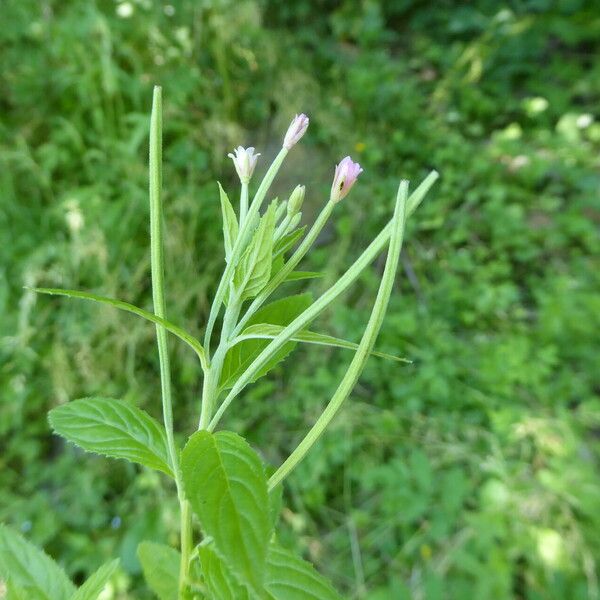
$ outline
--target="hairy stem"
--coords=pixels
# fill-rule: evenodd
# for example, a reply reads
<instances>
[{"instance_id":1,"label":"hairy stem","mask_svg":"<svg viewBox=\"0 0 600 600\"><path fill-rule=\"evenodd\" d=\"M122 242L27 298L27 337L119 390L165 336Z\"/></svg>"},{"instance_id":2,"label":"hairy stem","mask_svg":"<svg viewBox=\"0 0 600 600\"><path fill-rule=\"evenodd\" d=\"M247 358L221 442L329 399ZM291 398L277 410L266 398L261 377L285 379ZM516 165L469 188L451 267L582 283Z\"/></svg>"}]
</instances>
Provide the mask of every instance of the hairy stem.
<instances>
[{"instance_id":1,"label":"hairy stem","mask_svg":"<svg viewBox=\"0 0 600 600\"><path fill-rule=\"evenodd\" d=\"M248 210L248 201L249 191L247 182L241 182L240 205L240 215L239 220L240 228L243 227L244 222L245 222Z\"/></svg>"}]
</instances>

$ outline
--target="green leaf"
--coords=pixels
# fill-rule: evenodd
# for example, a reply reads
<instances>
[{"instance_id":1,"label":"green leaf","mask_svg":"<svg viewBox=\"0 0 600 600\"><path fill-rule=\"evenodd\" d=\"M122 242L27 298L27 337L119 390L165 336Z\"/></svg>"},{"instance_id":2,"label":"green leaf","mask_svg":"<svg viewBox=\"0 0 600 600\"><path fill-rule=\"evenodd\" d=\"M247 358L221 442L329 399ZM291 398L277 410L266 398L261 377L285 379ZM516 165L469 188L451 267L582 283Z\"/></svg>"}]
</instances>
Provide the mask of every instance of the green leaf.
<instances>
[{"instance_id":1,"label":"green leaf","mask_svg":"<svg viewBox=\"0 0 600 600\"><path fill-rule=\"evenodd\" d=\"M26 597L35 600L68 600L75 591L75 587L61 567L46 554L14 530L0 523L0 577L12 585L12 598L21 598L26 592Z\"/></svg>"},{"instance_id":2,"label":"green leaf","mask_svg":"<svg viewBox=\"0 0 600 600\"><path fill-rule=\"evenodd\" d=\"M150 312L123 301L106 297L91 293L75 290L52 288L26 288L39 293L51 295L55 295L92 301L103 304L137 315L153 323L160 325L165 329L189 345L197 354L204 368L207 366L204 349L198 340L178 326Z\"/></svg>"},{"instance_id":3,"label":"green leaf","mask_svg":"<svg viewBox=\"0 0 600 600\"><path fill-rule=\"evenodd\" d=\"M238 580L260 590L264 575L268 543L272 531L268 508L269 504L265 472L261 460L244 439L232 432L220 432L213 434L207 431L199 431L191 436L182 453L181 464L186 495L199 519L204 534L213 538L217 550Z\"/></svg>"},{"instance_id":4,"label":"green leaf","mask_svg":"<svg viewBox=\"0 0 600 600\"><path fill-rule=\"evenodd\" d=\"M241 300L251 298L258 294L263 287L268 283L271 272L276 203L271 203L267 211L262 217L250 243L242 255L233 277L233 286Z\"/></svg>"},{"instance_id":5,"label":"green leaf","mask_svg":"<svg viewBox=\"0 0 600 600\"><path fill-rule=\"evenodd\" d=\"M7 588L6 593L5 600L44 600L48 597L44 593L39 590L34 590L30 588L26 589L16 586L10 579L6 583Z\"/></svg>"},{"instance_id":6,"label":"green leaf","mask_svg":"<svg viewBox=\"0 0 600 600\"><path fill-rule=\"evenodd\" d=\"M239 229L237 218L234 210L229 200L228 196L222 187L218 182L220 197L223 222L224 244L226 261L229 262L232 252L232 250L238 235Z\"/></svg>"},{"instance_id":7,"label":"green leaf","mask_svg":"<svg viewBox=\"0 0 600 600\"><path fill-rule=\"evenodd\" d=\"M221 373L220 390L230 388L234 385L238 378L252 362L270 342L259 339L249 339L236 344L229 349L225 357ZM264 323L283 326L287 325L307 308L312 303L312 296L306 293L287 297L266 305L255 313L254 317L249 320L249 325ZM267 373L292 352L295 346L295 342L289 342L280 349L264 366L254 377L251 381L255 381Z\"/></svg>"},{"instance_id":8,"label":"green leaf","mask_svg":"<svg viewBox=\"0 0 600 600\"><path fill-rule=\"evenodd\" d=\"M179 573L181 557L179 552L171 547L166 545L148 541L144 541L138 545L137 554L141 564L145 579L148 585L160 600L178 600Z\"/></svg>"},{"instance_id":9,"label":"green leaf","mask_svg":"<svg viewBox=\"0 0 600 600\"><path fill-rule=\"evenodd\" d=\"M328 581L316 571L311 564L296 556L291 552L275 544L270 545L267 566L267 573L265 581L265 588L273 600L343 600Z\"/></svg>"},{"instance_id":10,"label":"green leaf","mask_svg":"<svg viewBox=\"0 0 600 600\"><path fill-rule=\"evenodd\" d=\"M294 246L303 236L307 226L302 226L281 237L275 244L273 251L274 258L282 255Z\"/></svg>"},{"instance_id":11,"label":"green leaf","mask_svg":"<svg viewBox=\"0 0 600 600\"><path fill-rule=\"evenodd\" d=\"M85 450L114 458L125 459L163 472L173 477L168 456L166 437L163 427L149 415L140 409L120 400L105 398L85 398L57 407L49 412L49 422L55 432Z\"/></svg>"},{"instance_id":12,"label":"green leaf","mask_svg":"<svg viewBox=\"0 0 600 600\"><path fill-rule=\"evenodd\" d=\"M106 584L116 569L119 563L119 559L115 559L115 560L108 562L103 565L88 578L85 582L75 593L70 600L97 600L99 595L103 590Z\"/></svg>"},{"instance_id":13,"label":"green leaf","mask_svg":"<svg viewBox=\"0 0 600 600\"><path fill-rule=\"evenodd\" d=\"M356 350L358 348L358 344L342 339L327 335L305 330L299 332L290 339L297 342L302 342L333 347ZM284 327L280 325L274 325L263 323L249 326L236 338L233 341L234 344L249 339L273 339L283 331ZM371 355L399 362L412 363L410 360L385 353L373 351Z\"/></svg>"},{"instance_id":14,"label":"green leaf","mask_svg":"<svg viewBox=\"0 0 600 600\"><path fill-rule=\"evenodd\" d=\"M250 600L250 596L246 587L239 583L229 570L227 566L219 556L216 551L213 542L199 546L199 555L201 564L204 583L209 593L211 598L222 600Z\"/></svg>"},{"instance_id":15,"label":"green leaf","mask_svg":"<svg viewBox=\"0 0 600 600\"><path fill-rule=\"evenodd\" d=\"M284 280L285 282L289 282L305 280L319 278L323 277L324 273L320 272L304 271L293 271L287 275Z\"/></svg>"}]
</instances>

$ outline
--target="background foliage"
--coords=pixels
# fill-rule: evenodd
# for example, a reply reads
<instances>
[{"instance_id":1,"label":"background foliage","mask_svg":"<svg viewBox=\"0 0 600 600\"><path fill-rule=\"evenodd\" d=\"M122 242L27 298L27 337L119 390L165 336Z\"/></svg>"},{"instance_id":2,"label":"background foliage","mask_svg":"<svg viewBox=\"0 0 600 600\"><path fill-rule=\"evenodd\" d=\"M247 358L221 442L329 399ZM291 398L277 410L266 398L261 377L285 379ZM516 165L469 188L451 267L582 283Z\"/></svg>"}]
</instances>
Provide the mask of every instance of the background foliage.
<instances>
[{"instance_id":1,"label":"background foliage","mask_svg":"<svg viewBox=\"0 0 600 600\"><path fill-rule=\"evenodd\" d=\"M292 155L274 191L285 195L296 182L309 185L304 216L310 220L324 202L335 162L350 151L366 169L352 195L341 204L306 268L327 268L326 279L311 286L316 293L336 277L389 216L396 184L401 175L416 182L432 167L443 177L410 224L401 277L378 346L414 359L410 367L373 359L352 398L318 448L288 481L283 518L285 544L296 545L350 598L386 599L499 598L599 598L600 514L598 329L600 325L599 202L600 124L593 119L600 100L600 13L594 0L443 1L215 0L161 2L96 0L4 0L0 5L0 301L0 518L22 530L80 580L111 556L121 556L123 568L112 589L114 598L145 598L135 549L141 539L175 542L176 515L172 492L157 473L83 454L50 435L45 411L70 399L93 395L120 397L159 416L158 374L153 327L132 317L88 303L35 297L23 285L84 288L150 307L146 154L151 85L162 83L165 95L165 179L168 228L168 303L171 320L196 330L205 320L222 258L217 177L233 196L235 177L226 153L239 143L258 146L266 164L294 112L310 113L310 133ZM226 427L244 434L269 462L278 463L312 422L350 360L346 352L310 347L253 387L227 418ZM344 306L320 319L320 330L357 340L376 289L381 263L345 299ZM191 434L199 406L198 364L186 348L173 342L178 428Z\"/></svg>"}]
</instances>

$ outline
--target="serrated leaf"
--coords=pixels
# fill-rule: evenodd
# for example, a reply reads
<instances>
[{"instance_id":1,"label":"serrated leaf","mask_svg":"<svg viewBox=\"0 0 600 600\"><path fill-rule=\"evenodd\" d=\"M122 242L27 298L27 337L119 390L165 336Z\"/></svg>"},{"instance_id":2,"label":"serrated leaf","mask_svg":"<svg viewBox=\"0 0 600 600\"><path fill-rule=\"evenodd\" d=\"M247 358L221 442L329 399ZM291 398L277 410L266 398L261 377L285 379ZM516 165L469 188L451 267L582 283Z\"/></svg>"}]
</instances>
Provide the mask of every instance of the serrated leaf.
<instances>
[{"instance_id":1,"label":"serrated leaf","mask_svg":"<svg viewBox=\"0 0 600 600\"><path fill-rule=\"evenodd\" d=\"M39 293L87 300L110 306L141 317L155 324L161 325L165 329L189 345L195 351L204 367L206 367L206 358L204 349L199 341L180 327L150 312L123 301L86 292L75 290L52 288L26 288Z\"/></svg>"},{"instance_id":2,"label":"serrated leaf","mask_svg":"<svg viewBox=\"0 0 600 600\"><path fill-rule=\"evenodd\" d=\"M286 282L298 281L319 278L323 277L324 273L320 272L306 271L293 271L287 275L284 280Z\"/></svg>"},{"instance_id":3,"label":"serrated leaf","mask_svg":"<svg viewBox=\"0 0 600 600\"><path fill-rule=\"evenodd\" d=\"M267 574L265 580L265 589L273 600L342 600L341 596L336 592L331 583L318 573L310 563L296 556L291 552L274 543L270 545L267 563Z\"/></svg>"},{"instance_id":4,"label":"serrated leaf","mask_svg":"<svg viewBox=\"0 0 600 600\"><path fill-rule=\"evenodd\" d=\"M119 559L116 559L104 564L87 579L84 583L73 595L70 600L97 600L111 576L115 571L119 563Z\"/></svg>"},{"instance_id":5,"label":"serrated leaf","mask_svg":"<svg viewBox=\"0 0 600 600\"><path fill-rule=\"evenodd\" d=\"M105 398L85 398L57 407L49 412L49 422L55 432L85 450L114 458L128 460L163 472L172 477L173 473L169 465L166 437L163 427L149 415L140 409L120 400Z\"/></svg>"},{"instance_id":6,"label":"serrated leaf","mask_svg":"<svg viewBox=\"0 0 600 600\"><path fill-rule=\"evenodd\" d=\"M250 600L250 596L247 588L238 582L228 569L227 565L223 561L219 556L214 548L214 544L211 543L200 546L198 550L200 559L204 583L209 593L211 598L222 600Z\"/></svg>"},{"instance_id":7,"label":"serrated leaf","mask_svg":"<svg viewBox=\"0 0 600 600\"><path fill-rule=\"evenodd\" d=\"M268 504L267 481L261 460L244 439L232 432L220 432L213 434L207 431L199 431L191 436L182 453L181 464L186 495L199 519L204 534L211 537L219 554L239 581L259 590L264 576L268 544L272 529L267 508Z\"/></svg>"},{"instance_id":8,"label":"serrated leaf","mask_svg":"<svg viewBox=\"0 0 600 600\"><path fill-rule=\"evenodd\" d=\"M179 552L171 547L163 544L148 541L144 541L138 545L137 554L140 561L146 582L153 592L157 595L160 600L178 600L179 573L181 557Z\"/></svg>"},{"instance_id":9,"label":"serrated leaf","mask_svg":"<svg viewBox=\"0 0 600 600\"><path fill-rule=\"evenodd\" d=\"M306 330L298 333L291 338L294 341L339 348L357 350L358 344L339 338ZM285 328L282 326L263 323L249 326L236 338L232 342L237 343L249 339L274 339ZM370 355L399 362L411 363L410 360L385 353L374 351Z\"/></svg>"},{"instance_id":10,"label":"serrated leaf","mask_svg":"<svg viewBox=\"0 0 600 600\"><path fill-rule=\"evenodd\" d=\"M33 600L68 600L75 591L75 587L60 566L45 553L14 530L0 523L0 577L11 582L13 598L20 598L25 593Z\"/></svg>"},{"instance_id":11,"label":"serrated leaf","mask_svg":"<svg viewBox=\"0 0 600 600\"><path fill-rule=\"evenodd\" d=\"M227 389L232 387L243 372L270 342L259 339L249 339L236 344L228 350L222 367L220 383L220 389ZM309 293L304 293L287 297L268 304L256 312L254 316L248 322L249 326L262 323L284 326L290 323L312 303L312 297ZM266 374L294 350L295 342L290 342L282 347L272 358L256 375L251 381L255 381Z\"/></svg>"},{"instance_id":12,"label":"serrated leaf","mask_svg":"<svg viewBox=\"0 0 600 600\"><path fill-rule=\"evenodd\" d=\"M236 215L227 195L220 183L218 183L222 213L223 222L224 244L226 261L229 262L231 256L232 250L238 235L239 227Z\"/></svg>"},{"instance_id":13,"label":"serrated leaf","mask_svg":"<svg viewBox=\"0 0 600 600\"><path fill-rule=\"evenodd\" d=\"M233 276L233 286L241 300L247 299L256 296L269 280L271 272L276 205L272 203L262 217L250 243L242 255Z\"/></svg>"}]
</instances>

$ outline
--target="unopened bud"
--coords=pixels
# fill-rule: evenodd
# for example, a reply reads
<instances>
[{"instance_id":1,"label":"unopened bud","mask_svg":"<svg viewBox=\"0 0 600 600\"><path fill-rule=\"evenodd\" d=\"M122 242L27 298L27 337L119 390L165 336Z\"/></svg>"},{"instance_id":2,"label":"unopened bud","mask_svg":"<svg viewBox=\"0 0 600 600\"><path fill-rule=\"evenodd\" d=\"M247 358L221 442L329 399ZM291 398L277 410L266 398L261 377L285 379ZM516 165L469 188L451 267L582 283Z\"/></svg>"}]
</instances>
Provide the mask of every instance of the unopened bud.
<instances>
[{"instance_id":1,"label":"unopened bud","mask_svg":"<svg viewBox=\"0 0 600 600\"><path fill-rule=\"evenodd\" d=\"M358 163L354 163L349 155L347 156L337 165L331 190L330 201L337 202L345 198L356 181L357 177L363 170Z\"/></svg>"},{"instance_id":2,"label":"unopened bud","mask_svg":"<svg viewBox=\"0 0 600 600\"><path fill-rule=\"evenodd\" d=\"M293 191L288 201L287 208L287 215L290 217L294 216L300 209L303 203L305 194L305 186L298 185Z\"/></svg>"},{"instance_id":3,"label":"unopened bud","mask_svg":"<svg viewBox=\"0 0 600 600\"><path fill-rule=\"evenodd\" d=\"M291 232L296 229L300 222L302 217L302 212L297 212L291 219L287 228L286 234L287 233Z\"/></svg>"},{"instance_id":4,"label":"unopened bud","mask_svg":"<svg viewBox=\"0 0 600 600\"><path fill-rule=\"evenodd\" d=\"M289 150L300 140L307 130L309 123L309 118L303 113L295 116L290 125L286 133L283 144L283 147Z\"/></svg>"}]
</instances>

